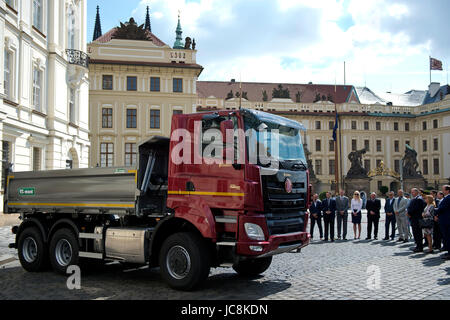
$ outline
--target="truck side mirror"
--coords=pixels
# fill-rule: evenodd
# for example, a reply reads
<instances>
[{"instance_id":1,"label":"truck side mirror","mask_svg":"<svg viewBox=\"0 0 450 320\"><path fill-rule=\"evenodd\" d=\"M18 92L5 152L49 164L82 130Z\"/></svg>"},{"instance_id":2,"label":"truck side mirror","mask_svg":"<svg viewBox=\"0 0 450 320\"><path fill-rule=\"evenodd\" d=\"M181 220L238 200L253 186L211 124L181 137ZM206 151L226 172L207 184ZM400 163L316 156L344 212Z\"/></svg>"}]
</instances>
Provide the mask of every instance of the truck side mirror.
<instances>
[{"instance_id":1,"label":"truck side mirror","mask_svg":"<svg viewBox=\"0 0 450 320\"><path fill-rule=\"evenodd\" d=\"M227 130L232 130L234 129L234 125L232 120L225 120L220 123L220 129L222 136L223 142L226 143L226 136Z\"/></svg>"}]
</instances>

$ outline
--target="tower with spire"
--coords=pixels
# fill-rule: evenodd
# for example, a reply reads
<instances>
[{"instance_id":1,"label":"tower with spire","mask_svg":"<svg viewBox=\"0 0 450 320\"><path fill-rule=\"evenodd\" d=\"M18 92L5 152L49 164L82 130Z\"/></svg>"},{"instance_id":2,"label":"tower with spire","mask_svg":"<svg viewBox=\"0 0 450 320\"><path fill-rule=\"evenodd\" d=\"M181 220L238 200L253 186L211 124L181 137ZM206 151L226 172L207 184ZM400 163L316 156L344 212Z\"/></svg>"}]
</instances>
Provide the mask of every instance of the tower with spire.
<instances>
[{"instance_id":1,"label":"tower with spire","mask_svg":"<svg viewBox=\"0 0 450 320\"><path fill-rule=\"evenodd\" d=\"M99 8L99 6L97 6L97 10L95 24L93 37L93 41L94 41L102 35L100 19Z\"/></svg>"},{"instance_id":2,"label":"tower with spire","mask_svg":"<svg viewBox=\"0 0 450 320\"><path fill-rule=\"evenodd\" d=\"M176 49L184 49L184 45L182 41L182 30L180 20L180 12L178 12L178 22L176 30L176 39L173 48Z\"/></svg>"},{"instance_id":3,"label":"tower with spire","mask_svg":"<svg viewBox=\"0 0 450 320\"><path fill-rule=\"evenodd\" d=\"M150 17L149 10L149 6L147 6L147 9L146 16L144 29L150 31L148 32L152 32L151 29Z\"/></svg>"}]
</instances>

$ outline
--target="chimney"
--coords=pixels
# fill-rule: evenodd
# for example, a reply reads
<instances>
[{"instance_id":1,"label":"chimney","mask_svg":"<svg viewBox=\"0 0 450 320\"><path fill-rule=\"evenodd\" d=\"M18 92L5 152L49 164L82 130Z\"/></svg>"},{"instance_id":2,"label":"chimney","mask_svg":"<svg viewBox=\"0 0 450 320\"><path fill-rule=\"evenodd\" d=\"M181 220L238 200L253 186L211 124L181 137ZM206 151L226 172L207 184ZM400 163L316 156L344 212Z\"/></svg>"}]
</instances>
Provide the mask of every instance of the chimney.
<instances>
[{"instance_id":1,"label":"chimney","mask_svg":"<svg viewBox=\"0 0 450 320\"><path fill-rule=\"evenodd\" d=\"M434 82L432 82L429 86L429 93L431 97L434 97L440 89L440 83Z\"/></svg>"}]
</instances>

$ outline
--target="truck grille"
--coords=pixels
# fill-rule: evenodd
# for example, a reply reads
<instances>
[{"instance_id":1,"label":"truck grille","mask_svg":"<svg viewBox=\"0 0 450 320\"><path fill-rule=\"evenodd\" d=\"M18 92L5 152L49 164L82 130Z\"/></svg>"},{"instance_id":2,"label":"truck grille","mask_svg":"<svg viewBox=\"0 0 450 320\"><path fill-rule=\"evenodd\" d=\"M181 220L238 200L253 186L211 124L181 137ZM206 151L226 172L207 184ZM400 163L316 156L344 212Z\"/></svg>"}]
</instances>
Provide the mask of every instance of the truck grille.
<instances>
[{"instance_id":1,"label":"truck grille","mask_svg":"<svg viewBox=\"0 0 450 320\"><path fill-rule=\"evenodd\" d=\"M304 223L306 207L306 193L299 193L301 188L303 192L304 183L293 183L293 193L287 193L284 188L284 182L267 181L265 191L265 214L270 235L284 234L304 231Z\"/></svg>"}]
</instances>

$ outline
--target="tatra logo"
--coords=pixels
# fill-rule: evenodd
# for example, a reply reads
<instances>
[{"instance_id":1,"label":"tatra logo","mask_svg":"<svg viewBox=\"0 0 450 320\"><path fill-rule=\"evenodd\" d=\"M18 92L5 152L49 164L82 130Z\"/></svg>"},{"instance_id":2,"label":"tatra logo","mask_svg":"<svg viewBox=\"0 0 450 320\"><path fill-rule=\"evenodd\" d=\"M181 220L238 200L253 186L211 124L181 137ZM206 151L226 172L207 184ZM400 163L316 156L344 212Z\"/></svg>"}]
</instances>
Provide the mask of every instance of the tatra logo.
<instances>
[{"instance_id":1,"label":"tatra logo","mask_svg":"<svg viewBox=\"0 0 450 320\"><path fill-rule=\"evenodd\" d=\"M240 190L240 186L233 184L231 184L230 187L231 189L235 189Z\"/></svg>"},{"instance_id":2,"label":"tatra logo","mask_svg":"<svg viewBox=\"0 0 450 320\"><path fill-rule=\"evenodd\" d=\"M288 178L286 178L285 183L285 190L287 193L291 193L292 191L293 186L292 181Z\"/></svg>"}]
</instances>

